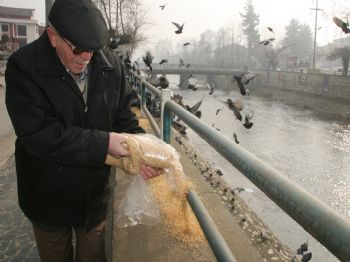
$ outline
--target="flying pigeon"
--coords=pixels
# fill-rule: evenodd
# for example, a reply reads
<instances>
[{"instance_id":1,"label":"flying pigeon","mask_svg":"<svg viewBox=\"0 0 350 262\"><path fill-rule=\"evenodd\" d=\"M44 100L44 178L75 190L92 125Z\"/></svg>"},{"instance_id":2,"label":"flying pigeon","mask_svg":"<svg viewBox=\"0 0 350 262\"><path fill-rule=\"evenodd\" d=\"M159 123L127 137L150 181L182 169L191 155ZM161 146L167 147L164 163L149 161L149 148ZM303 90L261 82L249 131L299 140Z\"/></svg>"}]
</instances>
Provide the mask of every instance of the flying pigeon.
<instances>
[{"instance_id":1,"label":"flying pigeon","mask_svg":"<svg viewBox=\"0 0 350 262\"><path fill-rule=\"evenodd\" d=\"M267 28L270 32L274 33L273 29L271 27L267 27Z\"/></svg>"},{"instance_id":2,"label":"flying pigeon","mask_svg":"<svg viewBox=\"0 0 350 262\"><path fill-rule=\"evenodd\" d=\"M236 81L238 86L240 90L240 92L244 97L247 94L246 89L243 83L242 82L242 78L244 75L244 74L243 72L240 76L236 76L236 75L233 76Z\"/></svg>"},{"instance_id":3,"label":"flying pigeon","mask_svg":"<svg viewBox=\"0 0 350 262\"><path fill-rule=\"evenodd\" d=\"M201 106L204 96L201 100L191 107L189 105L185 105L185 109L191 113L199 118L203 115L202 114L200 110L199 109L200 105Z\"/></svg>"},{"instance_id":4,"label":"flying pigeon","mask_svg":"<svg viewBox=\"0 0 350 262\"><path fill-rule=\"evenodd\" d=\"M178 29L174 32L177 34L181 34L183 30L184 24L181 25L181 26L177 23L176 22L172 22L172 24L174 24L177 28Z\"/></svg>"},{"instance_id":5,"label":"flying pigeon","mask_svg":"<svg viewBox=\"0 0 350 262\"><path fill-rule=\"evenodd\" d=\"M250 122L249 118L246 114L245 119L245 123L243 125L246 129L250 129L253 125L253 122Z\"/></svg>"},{"instance_id":6,"label":"flying pigeon","mask_svg":"<svg viewBox=\"0 0 350 262\"><path fill-rule=\"evenodd\" d=\"M260 74L257 73L244 73L242 79L242 83L245 85L250 84L248 83Z\"/></svg>"},{"instance_id":7,"label":"flying pigeon","mask_svg":"<svg viewBox=\"0 0 350 262\"><path fill-rule=\"evenodd\" d=\"M150 69L151 72L152 70L152 66L151 66L153 58L153 57L149 51L147 51L146 54L147 55L142 57L144 62Z\"/></svg>"},{"instance_id":8,"label":"flying pigeon","mask_svg":"<svg viewBox=\"0 0 350 262\"><path fill-rule=\"evenodd\" d=\"M166 59L161 59L161 61L159 63L160 65L164 63L167 63L169 61Z\"/></svg>"},{"instance_id":9,"label":"flying pigeon","mask_svg":"<svg viewBox=\"0 0 350 262\"><path fill-rule=\"evenodd\" d=\"M350 33L350 29L348 28L349 26L349 22L345 22L338 18L339 17L334 16L333 19L334 23L339 27L341 28L343 32L347 34L348 33Z\"/></svg>"},{"instance_id":10,"label":"flying pigeon","mask_svg":"<svg viewBox=\"0 0 350 262\"><path fill-rule=\"evenodd\" d=\"M260 41L259 44L262 44L267 45L271 42L275 40L275 38L271 37L273 38L269 38L265 40Z\"/></svg>"},{"instance_id":11,"label":"flying pigeon","mask_svg":"<svg viewBox=\"0 0 350 262\"><path fill-rule=\"evenodd\" d=\"M240 121L242 120L242 114L241 116L240 112L243 108L243 103L242 105L240 100L234 102L229 98L228 97L227 102L229 109L233 111L237 119Z\"/></svg>"},{"instance_id":12,"label":"flying pigeon","mask_svg":"<svg viewBox=\"0 0 350 262\"><path fill-rule=\"evenodd\" d=\"M161 10L165 10L164 9L166 5L166 4L162 5L159 5L159 7Z\"/></svg>"},{"instance_id":13,"label":"flying pigeon","mask_svg":"<svg viewBox=\"0 0 350 262\"><path fill-rule=\"evenodd\" d=\"M190 45L190 42L187 42L182 45L184 46Z\"/></svg>"}]
</instances>

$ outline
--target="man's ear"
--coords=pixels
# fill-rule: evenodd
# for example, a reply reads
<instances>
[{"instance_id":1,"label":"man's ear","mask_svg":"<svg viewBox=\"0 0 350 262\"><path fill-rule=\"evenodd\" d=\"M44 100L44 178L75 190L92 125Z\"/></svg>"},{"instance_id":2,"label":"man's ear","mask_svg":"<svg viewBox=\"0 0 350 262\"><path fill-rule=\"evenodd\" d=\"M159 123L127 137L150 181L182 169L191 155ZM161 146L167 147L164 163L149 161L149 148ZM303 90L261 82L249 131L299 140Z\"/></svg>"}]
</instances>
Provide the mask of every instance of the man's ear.
<instances>
[{"instance_id":1,"label":"man's ear","mask_svg":"<svg viewBox=\"0 0 350 262\"><path fill-rule=\"evenodd\" d=\"M56 48L57 44L57 40L58 36L57 32L51 27L49 25L46 29L48 36L49 39L52 46L52 47Z\"/></svg>"}]
</instances>

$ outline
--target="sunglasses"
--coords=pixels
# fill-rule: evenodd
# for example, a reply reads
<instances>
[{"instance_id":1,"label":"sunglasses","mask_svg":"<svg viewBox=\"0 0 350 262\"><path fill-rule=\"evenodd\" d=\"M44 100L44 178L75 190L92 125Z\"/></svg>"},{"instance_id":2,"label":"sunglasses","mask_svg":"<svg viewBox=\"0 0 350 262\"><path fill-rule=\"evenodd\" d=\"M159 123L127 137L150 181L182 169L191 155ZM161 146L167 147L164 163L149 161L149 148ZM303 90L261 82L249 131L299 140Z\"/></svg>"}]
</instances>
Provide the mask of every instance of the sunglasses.
<instances>
[{"instance_id":1,"label":"sunglasses","mask_svg":"<svg viewBox=\"0 0 350 262\"><path fill-rule=\"evenodd\" d=\"M66 39L64 37L60 36L61 39L69 46L71 50L74 55L79 55L85 52L91 53L94 51L89 50L81 49L75 46Z\"/></svg>"}]
</instances>

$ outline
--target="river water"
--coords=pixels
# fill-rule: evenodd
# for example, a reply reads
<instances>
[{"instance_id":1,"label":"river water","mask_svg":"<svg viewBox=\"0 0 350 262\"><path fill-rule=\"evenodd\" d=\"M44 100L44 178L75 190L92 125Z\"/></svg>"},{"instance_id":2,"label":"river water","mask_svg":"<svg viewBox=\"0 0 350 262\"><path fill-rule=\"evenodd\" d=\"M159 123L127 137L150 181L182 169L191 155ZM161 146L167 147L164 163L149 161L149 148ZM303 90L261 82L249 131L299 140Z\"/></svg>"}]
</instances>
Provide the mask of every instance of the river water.
<instances>
[{"instance_id":1,"label":"river water","mask_svg":"<svg viewBox=\"0 0 350 262\"><path fill-rule=\"evenodd\" d=\"M179 90L176 86L172 86L174 93L184 96L184 103L191 106L204 97L201 107L202 115L201 119L209 125L213 125L229 138L233 139L233 132L237 135L240 145L285 175L291 180L333 208L346 218L350 218L350 120L348 123L330 119L323 119L311 111L289 106L282 103L264 98L255 97L253 92L249 97L242 97L239 92L235 90L230 92L215 91L213 95L209 95L207 90ZM313 261L339 261L329 252L270 200L235 168L188 127L188 135L191 142L207 160L218 168L224 173L223 177L227 183L233 187L242 187L247 190L241 192L241 196L246 202L270 228L280 240L290 246L291 250L296 250L303 242L308 241L309 249L313 254ZM234 100L241 99L245 105L242 115L253 111L252 121L255 125L250 129L246 129L222 101L226 101L228 97ZM224 107L217 116L216 109Z\"/></svg>"}]
</instances>

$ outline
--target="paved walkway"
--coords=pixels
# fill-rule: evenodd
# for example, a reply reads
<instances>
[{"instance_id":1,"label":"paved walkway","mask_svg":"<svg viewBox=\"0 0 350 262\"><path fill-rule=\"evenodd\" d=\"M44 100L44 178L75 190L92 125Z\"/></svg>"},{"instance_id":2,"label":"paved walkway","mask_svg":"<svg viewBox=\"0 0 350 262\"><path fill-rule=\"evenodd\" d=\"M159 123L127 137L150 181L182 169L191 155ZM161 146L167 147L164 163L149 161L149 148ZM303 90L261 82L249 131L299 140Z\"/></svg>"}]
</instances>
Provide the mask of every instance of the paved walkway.
<instances>
[{"instance_id":1,"label":"paved walkway","mask_svg":"<svg viewBox=\"0 0 350 262\"><path fill-rule=\"evenodd\" d=\"M28 220L23 214L18 205L15 166L13 154L14 152L14 144L16 137L10 120L8 116L5 104L5 91L4 78L0 76L0 82L3 86L0 90L0 174L0 261L23 262L23 261L34 262L39 261L39 257L32 232L31 225Z\"/></svg>"}]
</instances>

